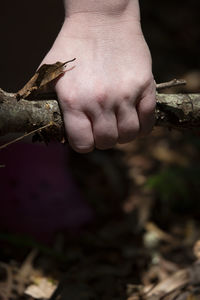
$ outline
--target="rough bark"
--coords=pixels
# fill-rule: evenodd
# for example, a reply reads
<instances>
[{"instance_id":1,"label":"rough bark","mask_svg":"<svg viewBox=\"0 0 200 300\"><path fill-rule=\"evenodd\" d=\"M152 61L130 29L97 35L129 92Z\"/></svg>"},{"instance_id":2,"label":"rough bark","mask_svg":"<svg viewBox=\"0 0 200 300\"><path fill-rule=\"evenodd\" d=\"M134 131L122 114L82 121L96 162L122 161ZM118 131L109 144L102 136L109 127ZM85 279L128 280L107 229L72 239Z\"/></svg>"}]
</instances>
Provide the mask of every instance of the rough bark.
<instances>
[{"instance_id":1,"label":"rough bark","mask_svg":"<svg viewBox=\"0 0 200 300\"><path fill-rule=\"evenodd\" d=\"M0 137L12 133L26 133L49 124L53 124L52 125L43 130L43 134L45 133L46 138L51 139L53 138L61 141L64 136L64 130L61 110L60 109L57 100L39 100L35 101L29 100L23 100L17 101L14 95L15 94L7 93L0 89ZM189 130L200 130L200 94L157 94L156 119L156 126L163 126L171 128Z\"/></svg>"},{"instance_id":2,"label":"rough bark","mask_svg":"<svg viewBox=\"0 0 200 300\"><path fill-rule=\"evenodd\" d=\"M25 133L30 132L47 125L53 124L42 131L42 132L47 140L52 139L62 141L64 136L64 130L61 112L57 100L41 100L37 101L23 100L17 101L14 95L15 94L7 93L0 89L0 137L12 133Z\"/></svg>"},{"instance_id":3,"label":"rough bark","mask_svg":"<svg viewBox=\"0 0 200 300\"><path fill-rule=\"evenodd\" d=\"M199 131L200 129L200 94L157 94L156 117L156 126L163 126L176 129L188 130L192 130Z\"/></svg>"}]
</instances>

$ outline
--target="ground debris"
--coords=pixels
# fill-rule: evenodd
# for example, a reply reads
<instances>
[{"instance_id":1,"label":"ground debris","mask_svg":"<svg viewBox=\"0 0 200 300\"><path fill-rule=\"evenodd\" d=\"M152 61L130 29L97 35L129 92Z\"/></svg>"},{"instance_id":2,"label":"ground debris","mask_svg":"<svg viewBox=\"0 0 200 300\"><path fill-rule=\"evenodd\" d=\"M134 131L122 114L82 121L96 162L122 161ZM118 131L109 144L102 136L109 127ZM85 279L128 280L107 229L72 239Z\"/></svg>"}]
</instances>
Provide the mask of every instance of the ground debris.
<instances>
[{"instance_id":1,"label":"ground debris","mask_svg":"<svg viewBox=\"0 0 200 300\"><path fill-rule=\"evenodd\" d=\"M200 261L198 260L191 265L191 266L177 271L167 277L156 284L140 285L128 285L127 288L128 300L178 300L183 300L200 299ZM199 246L199 241L197 241L194 248L195 250L197 243Z\"/></svg>"},{"instance_id":2,"label":"ground debris","mask_svg":"<svg viewBox=\"0 0 200 300\"><path fill-rule=\"evenodd\" d=\"M37 254L38 253L36 249L33 249L29 254L20 267L18 267L16 263L12 263L8 264L1 262L0 263L0 271L2 275L3 273L3 278L1 278L0 285L0 299L7 300L12 299L19 299L24 293L25 288L29 284L31 276L32 276L33 272L33 262Z\"/></svg>"}]
</instances>

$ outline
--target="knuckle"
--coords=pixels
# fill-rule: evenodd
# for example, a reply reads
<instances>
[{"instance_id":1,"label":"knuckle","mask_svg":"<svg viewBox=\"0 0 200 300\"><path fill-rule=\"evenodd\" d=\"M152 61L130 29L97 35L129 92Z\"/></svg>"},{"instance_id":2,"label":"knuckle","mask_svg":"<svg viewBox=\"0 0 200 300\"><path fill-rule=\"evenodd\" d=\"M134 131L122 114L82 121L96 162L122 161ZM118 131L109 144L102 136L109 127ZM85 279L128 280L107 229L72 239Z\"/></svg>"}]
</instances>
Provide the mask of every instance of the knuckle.
<instances>
[{"instance_id":1,"label":"knuckle","mask_svg":"<svg viewBox=\"0 0 200 300\"><path fill-rule=\"evenodd\" d=\"M153 77L151 73L145 73L137 79L137 82L138 88L143 89L145 89L151 85L153 81Z\"/></svg>"},{"instance_id":2,"label":"knuckle","mask_svg":"<svg viewBox=\"0 0 200 300\"><path fill-rule=\"evenodd\" d=\"M80 105L79 96L78 98L77 94L71 92L71 93L69 92L66 96L66 94L60 97L59 98L60 101L63 109L66 110L70 110L77 109Z\"/></svg>"},{"instance_id":3,"label":"knuckle","mask_svg":"<svg viewBox=\"0 0 200 300\"><path fill-rule=\"evenodd\" d=\"M95 101L101 108L105 108L108 98L109 95L106 89L104 88L98 88L100 87L96 88L94 91L94 93L93 97Z\"/></svg>"},{"instance_id":4,"label":"knuckle","mask_svg":"<svg viewBox=\"0 0 200 300\"><path fill-rule=\"evenodd\" d=\"M77 104L78 100L77 102L77 97L73 96L68 96L70 97L65 98L65 100L63 101L67 108L68 109L72 109L76 108L78 103Z\"/></svg>"},{"instance_id":5,"label":"knuckle","mask_svg":"<svg viewBox=\"0 0 200 300\"><path fill-rule=\"evenodd\" d=\"M133 101L133 97L134 98L142 92L146 90L151 88L151 92L152 94L155 93L155 85L152 73L151 72L147 72L143 74L142 74L139 76L135 77L133 73L132 75L124 79L120 87L117 88L118 92L119 98L128 103Z\"/></svg>"},{"instance_id":6,"label":"knuckle","mask_svg":"<svg viewBox=\"0 0 200 300\"><path fill-rule=\"evenodd\" d=\"M120 98L126 103L128 103L132 102L133 96L132 89L129 88L129 90L127 87L126 91L124 88L124 91L122 93Z\"/></svg>"}]
</instances>

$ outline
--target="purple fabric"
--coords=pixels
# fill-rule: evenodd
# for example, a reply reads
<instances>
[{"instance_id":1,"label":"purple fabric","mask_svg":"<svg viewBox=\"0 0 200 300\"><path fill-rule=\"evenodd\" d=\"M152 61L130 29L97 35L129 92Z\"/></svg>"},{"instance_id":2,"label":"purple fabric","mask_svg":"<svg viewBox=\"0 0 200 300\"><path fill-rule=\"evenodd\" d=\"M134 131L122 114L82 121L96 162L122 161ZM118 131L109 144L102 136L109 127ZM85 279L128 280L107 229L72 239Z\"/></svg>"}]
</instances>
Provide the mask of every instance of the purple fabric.
<instances>
[{"instance_id":1,"label":"purple fabric","mask_svg":"<svg viewBox=\"0 0 200 300\"><path fill-rule=\"evenodd\" d=\"M59 144L51 144L47 146L39 144L18 143L12 145L1 151L0 156L0 164L5 164L5 168L0 168L0 225L1 229L6 229L13 232L28 233L33 235L38 238L48 240L52 238L54 233L62 230L79 228L84 224L92 219L92 211L84 201L67 167L67 148Z\"/></svg>"}]
</instances>

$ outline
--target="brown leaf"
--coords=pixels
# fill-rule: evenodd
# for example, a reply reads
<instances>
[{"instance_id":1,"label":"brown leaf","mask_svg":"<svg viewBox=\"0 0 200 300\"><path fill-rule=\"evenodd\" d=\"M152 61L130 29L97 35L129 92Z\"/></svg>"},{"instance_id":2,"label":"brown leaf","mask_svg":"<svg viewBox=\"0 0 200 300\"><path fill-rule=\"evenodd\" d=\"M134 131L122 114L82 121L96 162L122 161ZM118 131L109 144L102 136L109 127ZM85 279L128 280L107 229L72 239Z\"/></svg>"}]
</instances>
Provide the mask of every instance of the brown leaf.
<instances>
[{"instance_id":1,"label":"brown leaf","mask_svg":"<svg viewBox=\"0 0 200 300\"><path fill-rule=\"evenodd\" d=\"M54 283L46 278L41 278L37 277L39 278L34 278L34 283L27 287L24 293L34 298L35 299L48 299L51 297L57 286L58 285Z\"/></svg>"},{"instance_id":2,"label":"brown leaf","mask_svg":"<svg viewBox=\"0 0 200 300\"><path fill-rule=\"evenodd\" d=\"M41 94L43 89L43 91L47 92L47 89L45 89L52 81L56 79L66 71L65 68L68 63L74 61L75 59L76 58L73 59L63 63L61 62L57 62L53 64L43 64L36 72L33 76L26 84L23 88L16 93L16 97L19 101L22 98L26 99L26 98L31 96L33 94L40 91Z\"/></svg>"}]
</instances>

